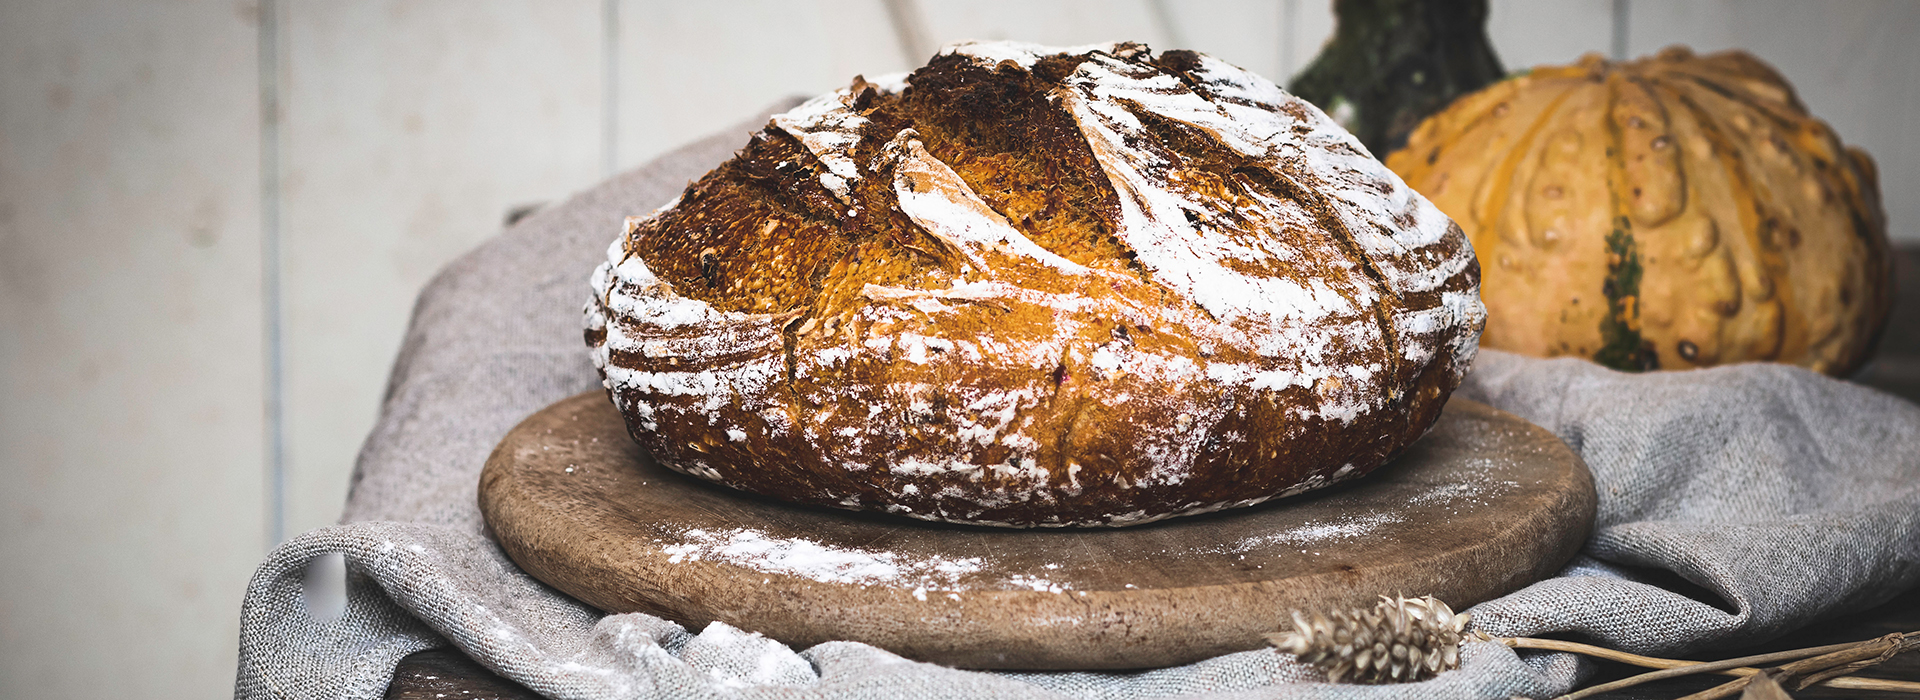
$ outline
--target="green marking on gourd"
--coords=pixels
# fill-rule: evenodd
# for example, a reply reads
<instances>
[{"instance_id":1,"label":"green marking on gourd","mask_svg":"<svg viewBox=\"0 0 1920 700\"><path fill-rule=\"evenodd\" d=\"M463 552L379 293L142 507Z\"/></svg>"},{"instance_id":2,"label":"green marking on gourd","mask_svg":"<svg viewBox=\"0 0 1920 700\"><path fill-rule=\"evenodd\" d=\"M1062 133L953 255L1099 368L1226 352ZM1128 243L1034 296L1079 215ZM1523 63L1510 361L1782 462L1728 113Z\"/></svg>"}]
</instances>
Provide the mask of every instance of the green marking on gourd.
<instances>
[{"instance_id":1,"label":"green marking on gourd","mask_svg":"<svg viewBox=\"0 0 1920 700\"><path fill-rule=\"evenodd\" d=\"M1602 347L1593 357L1596 362L1615 369L1634 372L1658 369L1658 358L1652 347L1642 339L1639 329L1639 293L1643 270L1628 217L1619 215L1606 239L1608 255L1608 274L1602 290L1608 301L1608 312L1599 325Z\"/></svg>"}]
</instances>

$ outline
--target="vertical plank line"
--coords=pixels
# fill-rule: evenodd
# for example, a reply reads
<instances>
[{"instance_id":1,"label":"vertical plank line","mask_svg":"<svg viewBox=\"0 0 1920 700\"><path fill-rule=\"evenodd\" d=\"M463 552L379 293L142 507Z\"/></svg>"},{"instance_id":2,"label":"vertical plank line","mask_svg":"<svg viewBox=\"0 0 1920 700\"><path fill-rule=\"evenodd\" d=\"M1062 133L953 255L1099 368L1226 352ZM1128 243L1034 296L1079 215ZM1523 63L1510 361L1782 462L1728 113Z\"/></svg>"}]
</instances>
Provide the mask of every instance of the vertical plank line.
<instances>
[{"instance_id":1,"label":"vertical plank line","mask_svg":"<svg viewBox=\"0 0 1920 700\"><path fill-rule=\"evenodd\" d=\"M931 58L933 49L929 46L924 22L919 13L915 0L882 0L882 4L888 16L904 59L903 63L911 70L924 64Z\"/></svg>"},{"instance_id":2,"label":"vertical plank line","mask_svg":"<svg viewBox=\"0 0 1920 700\"><path fill-rule=\"evenodd\" d=\"M618 120L619 90L618 70L620 50L619 39L619 0L603 0L601 18L603 26L602 68L603 72L602 97L602 154L601 171L602 177L612 177L618 168Z\"/></svg>"},{"instance_id":3,"label":"vertical plank line","mask_svg":"<svg viewBox=\"0 0 1920 700\"><path fill-rule=\"evenodd\" d=\"M266 480L265 507L267 549L271 550L286 538L286 466L284 404L284 368L281 241L281 166L280 21L278 0L260 0L258 39L258 70L260 113L260 164L261 260L264 381L262 398Z\"/></svg>"},{"instance_id":4,"label":"vertical plank line","mask_svg":"<svg viewBox=\"0 0 1920 700\"><path fill-rule=\"evenodd\" d=\"M1630 0L1612 0L1612 31L1610 51L1612 59L1616 61L1623 61L1628 58L1629 44L1629 24Z\"/></svg>"},{"instance_id":5,"label":"vertical plank line","mask_svg":"<svg viewBox=\"0 0 1920 700\"><path fill-rule=\"evenodd\" d=\"M1168 0L1149 0L1149 7L1153 21L1158 25L1162 35L1166 38L1170 46L1164 48L1187 49L1193 49L1181 32L1176 18L1168 4Z\"/></svg>"},{"instance_id":6,"label":"vertical plank line","mask_svg":"<svg viewBox=\"0 0 1920 700\"><path fill-rule=\"evenodd\" d=\"M1281 0L1280 52L1277 64L1277 71L1273 81L1284 87L1290 83L1295 68L1293 64L1296 41L1298 9L1298 0Z\"/></svg>"}]
</instances>

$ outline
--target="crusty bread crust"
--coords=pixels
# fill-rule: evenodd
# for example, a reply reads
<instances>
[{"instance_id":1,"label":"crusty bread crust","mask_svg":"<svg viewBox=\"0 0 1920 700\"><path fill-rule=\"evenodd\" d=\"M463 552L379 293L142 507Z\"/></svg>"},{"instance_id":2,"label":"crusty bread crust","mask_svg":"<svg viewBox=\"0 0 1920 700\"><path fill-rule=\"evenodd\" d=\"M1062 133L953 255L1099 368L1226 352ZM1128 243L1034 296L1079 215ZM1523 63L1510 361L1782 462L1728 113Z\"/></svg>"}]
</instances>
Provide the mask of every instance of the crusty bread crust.
<instances>
[{"instance_id":1,"label":"crusty bread crust","mask_svg":"<svg viewBox=\"0 0 1920 700\"><path fill-rule=\"evenodd\" d=\"M1066 49L999 43L954 45L909 77L855 84L777 117L737 155L650 216L633 218L593 278L586 339L633 436L664 464L688 474L781 499L945 521L1012 526L1123 525L1262 502L1366 474L1426 432L1471 362L1484 316L1474 255L1460 230L1318 110L1263 79L1201 54L1121 44Z\"/></svg>"}]
</instances>

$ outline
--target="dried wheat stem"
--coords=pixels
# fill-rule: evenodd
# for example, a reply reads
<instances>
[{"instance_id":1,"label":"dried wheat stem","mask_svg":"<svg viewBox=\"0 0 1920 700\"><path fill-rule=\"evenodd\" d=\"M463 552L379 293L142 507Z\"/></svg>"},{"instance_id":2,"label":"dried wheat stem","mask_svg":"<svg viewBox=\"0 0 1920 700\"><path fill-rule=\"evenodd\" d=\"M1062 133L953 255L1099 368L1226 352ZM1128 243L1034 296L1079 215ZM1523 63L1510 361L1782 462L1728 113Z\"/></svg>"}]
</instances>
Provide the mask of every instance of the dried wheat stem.
<instances>
[{"instance_id":1,"label":"dried wheat stem","mask_svg":"<svg viewBox=\"0 0 1920 700\"><path fill-rule=\"evenodd\" d=\"M1382 596L1375 608L1309 614L1293 611L1294 630L1267 635L1271 645L1325 671L1332 682L1382 683L1423 680L1458 666L1460 644L1468 637L1501 643L1508 647L1577 653L1618 662L1661 669L1576 691L1554 700L1580 700L1623 688L1681 676L1716 673L1740 678L1681 700L1716 700L1741 692L1757 679L1801 689L1820 684L1835 688L1920 693L1920 683L1844 677L1920 646L1920 631L1885 636L1869 640L1749 656L1713 662L1698 662L1648 657L1581 643L1523 637L1493 638L1482 632L1465 633L1471 616L1458 614L1433 597L1411 598Z\"/></svg>"},{"instance_id":2,"label":"dried wheat stem","mask_svg":"<svg viewBox=\"0 0 1920 700\"><path fill-rule=\"evenodd\" d=\"M1512 648L1570 652L1648 668L1667 669L1697 665L1703 662L1643 656L1592 645L1559 640L1518 637L1495 637L1490 640ZM1731 669L1721 672L1742 675L1753 672L1753 669Z\"/></svg>"},{"instance_id":3,"label":"dried wheat stem","mask_svg":"<svg viewBox=\"0 0 1920 700\"><path fill-rule=\"evenodd\" d=\"M1697 661L1666 659L1638 655L1586 644L1557 640L1520 637L1522 638L1492 638L1496 642L1514 648L1569 652L1642 667L1658 669L1686 668L1703 664ZM1920 683L1904 681L1864 678L1830 677L1806 685L1820 684L1831 688L1915 693L1920 695ZM1756 668L1743 666L1707 672L1723 675L1750 676L1760 671ZM1858 662L1861 669L1872 664Z\"/></svg>"},{"instance_id":4,"label":"dried wheat stem","mask_svg":"<svg viewBox=\"0 0 1920 700\"><path fill-rule=\"evenodd\" d=\"M1850 667L1855 670L1882 662L1896 654L1920 646L1920 632L1891 635L1856 643L1850 648L1785 664L1779 667L1781 680L1798 680L1793 683L1795 689L1802 689L1821 679L1829 672ZM1708 690L1683 697L1681 700L1717 700L1742 692L1752 676L1735 680Z\"/></svg>"},{"instance_id":5,"label":"dried wheat stem","mask_svg":"<svg viewBox=\"0 0 1920 700\"><path fill-rule=\"evenodd\" d=\"M1615 690L1660 680L1704 673L1711 673L1741 667L1757 667L1779 662L1795 660L1818 656L1857 647L1861 643L1855 642L1764 654L1666 669L1638 675L1591 687L1561 696L1554 700L1579 700Z\"/></svg>"},{"instance_id":6,"label":"dried wheat stem","mask_svg":"<svg viewBox=\"0 0 1920 700\"><path fill-rule=\"evenodd\" d=\"M1916 682L1869 678L1837 677L1822 681L1818 684L1827 687L1841 689L1866 690L1920 694L1920 682Z\"/></svg>"},{"instance_id":7,"label":"dried wheat stem","mask_svg":"<svg viewBox=\"0 0 1920 700\"><path fill-rule=\"evenodd\" d=\"M1884 659L1872 659L1834 667L1809 675L1799 680L1796 685L1796 689L1801 689L1815 685L1832 685L1837 682L1852 680L1848 676L1880 663ZM1920 692L1920 683L1906 683L1911 689L1907 692Z\"/></svg>"}]
</instances>

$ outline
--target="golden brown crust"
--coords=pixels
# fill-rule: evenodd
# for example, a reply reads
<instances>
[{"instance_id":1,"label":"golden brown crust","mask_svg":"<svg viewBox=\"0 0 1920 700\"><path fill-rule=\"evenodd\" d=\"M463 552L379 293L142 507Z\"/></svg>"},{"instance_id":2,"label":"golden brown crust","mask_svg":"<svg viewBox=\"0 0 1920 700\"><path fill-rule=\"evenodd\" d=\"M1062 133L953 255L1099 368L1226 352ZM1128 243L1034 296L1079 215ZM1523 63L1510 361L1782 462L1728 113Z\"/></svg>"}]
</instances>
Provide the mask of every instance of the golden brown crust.
<instances>
[{"instance_id":1,"label":"golden brown crust","mask_svg":"<svg viewBox=\"0 0 1920 700\"><path fill-rule=\"evenodd\" d=\"M1121 525L1263 501L1363 475L1425 432L1471 361L1481 319L1475 261L1462 233L1317 111L1263 80L1201 55L1124 44L1065 52L1005 43L952 48L899 85L856 84L778 117L739 154L650 217L633 219L595 276L587 339L635 438L672 468L754 492L823 505L873 509L930 519L1015 526Z\"/></svg>"}]
</instances>

